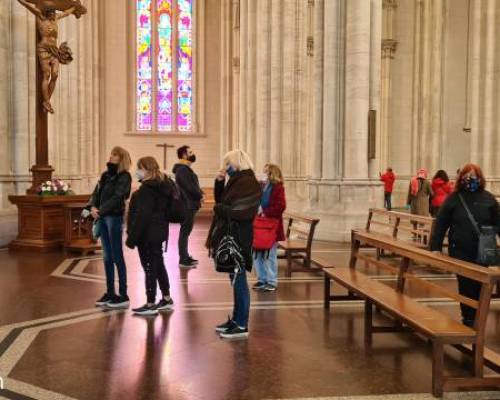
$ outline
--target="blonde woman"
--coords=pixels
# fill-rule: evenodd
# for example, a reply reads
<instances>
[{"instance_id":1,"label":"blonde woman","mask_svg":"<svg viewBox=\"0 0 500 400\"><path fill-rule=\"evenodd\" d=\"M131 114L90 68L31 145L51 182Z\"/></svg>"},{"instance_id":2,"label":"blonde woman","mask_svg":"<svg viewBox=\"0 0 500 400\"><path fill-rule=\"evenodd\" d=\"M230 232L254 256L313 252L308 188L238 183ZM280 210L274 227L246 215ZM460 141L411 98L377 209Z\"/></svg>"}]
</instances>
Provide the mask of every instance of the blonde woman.
<instances>
[{"instance_id":1,"label":"blonde woman","mask_svg":"<svg viewBox=\"0 0 500 400\"><path fill-rule=\"evenodd\" d=\"M106 171L102 175L93 193L87 206L95 220L101 220L100 227L100 237L103 249L107 288L106 293L96 302L96 306L105 306L113 308L129 308L129 298L127 292L127 279L126 266L123 254L122 243L122 236L123 218L125 211L125 204L130 195L131 189L131 176L129 172L131 161L129 153L121 147L116 147L112 149ZM115 265L117 269L119 280L119 296L115 291Z\"/></svg>"},{"instance_id":2,"label":"blonde woman","mask_svg":"<svg viewBox=\"0 0 500 400\"><path fill-rule=\"evenodd\" d=\"M248 155L240 150L233 150L225 155L223 162L223 168L216 177L214 191L216 204L214 208L215 214L206 244L213 256L223 235L228 229L228 224L242 251L245 267L236 274L230 274L230 278L233 283L234 301L234 306L232 315L227 322L217 326L216 330L222 338L248 338L248 327L250 304L250 296L246 274L252 270L252 261L253 222L258 210L262 191L253 171L253 165Z\"/></svg>"},{"instance_id":3,"label":"blonde woman","mask_svg":"<svg viewBox=\"0 0 500 400\"><path fill-rule=\"evenodd\" d=\"M141 183L140 188L133 194L130 205L127 228L128 237L126 243L127 247L133 249L138 246L139 256L145 275L146 296L147 300L146 304L133 310L135 315L150 316L157 315L159 311L167 311L173 309L173 301L170 295L170 288L168 275L164 263L162 245L167 239L168 227L167 219L168 211L172 198L172 186L160 170L158 163L153 157L145 157L138 160L136 176ZM159 285L162 295L160 302L156 303L157 284Z\"/></svg>"},{"instance_id":4,"label":"blonde woman","mask_svg":"<svg viewBox=\"0 0 500 400\"><path fill-rule=\"evenodd\" d=\"M278 269L277 246L279 241L285 240L285 236L283 220L283 214L286 208L286 202L283 176L279 167L274 164L268 164L264 167L263 192L259 212L262 216L279 220L278 230L276 236L276 241L267 255L265 252L256 252L254 256L254 262L256 266L257 278L257 282L253 287L255 290L271 292L277 290L278 280Z\"/></svg>"}]
</instances>

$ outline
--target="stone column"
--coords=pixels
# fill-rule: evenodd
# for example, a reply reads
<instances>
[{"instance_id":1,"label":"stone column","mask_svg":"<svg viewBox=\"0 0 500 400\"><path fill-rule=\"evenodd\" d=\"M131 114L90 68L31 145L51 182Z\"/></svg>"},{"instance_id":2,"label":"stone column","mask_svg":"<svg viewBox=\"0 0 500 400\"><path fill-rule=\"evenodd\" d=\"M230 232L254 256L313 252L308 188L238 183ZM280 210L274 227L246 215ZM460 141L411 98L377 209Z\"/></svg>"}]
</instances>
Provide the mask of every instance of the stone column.
<instances>
[{"instance_id":1,"label":"stone column","mask_svg":"<svg viewBox=\"0 0 500 400\"><path fill-rule=\"evenodd\" d=\"M0 0L0 116L0 183L4 175L9 175L11 171L11 163L9 139L10 123L10 87L11 77L10 70L12 57L10 23L10 9L12 2L5 0ZM0 197L0 208L2 202Z\"/></svg>"},{"instance_id":2,"label":"stone column","mask_svg":"<svg viewBox=\"0 0 500 400\"><path fill-rule=\"evenodd\" d=\"M270 86L271 94L270 117L271 118L269 136L270 134L270 161L281 165L282 155L282 127L281 123L282 105L283 98L282 95L282 83L283 43L282 31L283 25L283 18L282 13L283 7L282 0L271 0L271 35L270 56L271 60L270 73Z\"/></svg>"},{"instance_id":3,"label":"stone column","mask_svg":"<svg viewBox=\"0 0 500 400\"><path fill-rule=\"evenodd\" d=\"M344 33L345 1L324 1L324 37L323 98L322 153L322 178L330 180L340 178L342 173L343 158L342 145L343 141L344 103Z\"/></svg>"},{"instance_id":4,"label":"stone column","mask_svg":"<svg viewBox=\"0 0 500 400\"><path fill-rule=\"evenodd\" d=\"M481 68L481 56L482 8L483 0L472 0L471 11L472 15L471 38L472 44L470 58L470 90L469 95L470 99L469 106L471 110L471 126L471 161L480 164L482 163L482 150L480 138L480 121L479 106L480 102Z\"/></svg>"},{"instance_id":5,"label":"stone column","mask_svg":"<svg viewBox=\"0 0 500 400\"><path fill-rule=\"evenodd\" d=\"M389 130L390 126L390 110L391 88L391 65L397 48L398 42L395 38L395 16L398 3L394 0L384 0L383 5L383 22L382 45L381 83L380 98L380 132L379 151L380 163L382 168L388 166L389 162L390 134Z\"/></svg>"},{"instance_id":6,"label":"stone column","mask_svg":"<svg viewBox=\"0 0 500 400\"><path fill-rule=\"evenodd\" d=\"M367 119L370 101L370 19L371 5L364 0L347 0L346 5L346 62L345 85L346 89L345 100L344 171L344 179L368 179L368 128Z\"/></svg>"},{"instance_id":7,"label":"stone column","mask_svg":"<svg viewBox=\"0 0 500 400\"><path fill-rule=\"evenodd\" d=\"M256 21L255 72L256 97L255 104L255 132L251 132L255 137L255 145L252 149L253 157L257 170L262 169L265 163L269 162L270 158L270 129L271 117L270 113L271 103L271 52L272 42L278 38L271 37L271 1L267 0L253 0L257 3L256 16Z\"/></svg>"}]
</instances>

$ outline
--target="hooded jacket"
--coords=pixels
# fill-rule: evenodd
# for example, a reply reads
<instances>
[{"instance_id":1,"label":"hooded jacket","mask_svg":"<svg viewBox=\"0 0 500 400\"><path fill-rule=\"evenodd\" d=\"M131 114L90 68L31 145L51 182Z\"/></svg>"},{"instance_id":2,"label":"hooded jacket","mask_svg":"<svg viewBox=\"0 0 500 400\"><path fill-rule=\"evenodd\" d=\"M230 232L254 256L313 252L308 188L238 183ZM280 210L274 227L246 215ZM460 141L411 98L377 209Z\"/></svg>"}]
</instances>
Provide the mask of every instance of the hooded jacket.
<instances>
[{"instance_id":1,"label":"hooded jacket","mask_svg":"<svg viewBox=\"0 0 500 400\"><path fill-rule=\"evenodd\" d=\"M446 182L440 178L437 178L432 181L432 187L433 195L431 203L432 206L438 208L442 206L448 196L453 190L453 186L450 182Z\"/></svg>"},{"instance_id":2,"label":"hooded jacket","mask_svg":"<svg viewBox=\"0 0 500 400\"><path fill-rule=\"evenodd\" d=\"M199 210L201 206L201 200L203 196L203 192L200 187L198 177L189 165L182 163L176 163L173 168L173 172L175 175L175 180L181 191L182 195L186 202L186 208L189 210Z\"/></svg>"},{"instance_id":3,"label":"hooded jacket","mask_svg":"<svg viewBox=\"0 0 500 400\"><path fill-rule=\"evenodd\" d=\"M133 248L138 245L146 242L161 243L167 240L168 234L168 212L172 198L172 186L167 180L154 179L143 181L141 186L132 196L129 209L127 232L128 236L126 243L128 247Z\"/></svg>"}]
</instances>

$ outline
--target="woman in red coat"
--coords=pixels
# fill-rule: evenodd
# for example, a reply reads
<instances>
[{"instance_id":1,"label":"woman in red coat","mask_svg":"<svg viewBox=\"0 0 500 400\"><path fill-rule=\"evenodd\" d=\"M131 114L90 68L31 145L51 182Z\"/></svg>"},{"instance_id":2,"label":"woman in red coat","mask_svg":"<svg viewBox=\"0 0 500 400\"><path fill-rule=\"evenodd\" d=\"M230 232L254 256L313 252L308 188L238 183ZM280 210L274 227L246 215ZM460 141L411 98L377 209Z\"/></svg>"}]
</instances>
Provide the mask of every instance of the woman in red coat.
<instances>
[{"instance_id":1,"label":"woman in red coat","mask_svg":"<svg viewBox=\"0 0 500 400\"><path fill-rule=\"evenodd\" d=\"M439 170L435 175L432 181L432 190L434 194L431 201L431 216L436 217L440 208L447 198L449 194L453 192L453 184L451 183L447 174L444 170Z\"/></svg>"},{"instance_id":2,"label":"woman in red coat","mask_svg":"<svg viewBox=\"0 0 500 400\"><path fill-rule=\"evenodd\" d=\"M274 218L279 220L276 242L270 250L268 254L260 252L254 255L254 263L256 267L257 277L257 283L252 287L256 290L267 291L275 291L278 283L278 265L277 250L278 242L285 240L285 236L283 220L283 214L286 208L286 202L283 176L279 166L272 164L267 164L264 168L265 178L263 184L263 194L261 202L260 214L268 218Z\"/></svg>"}]
</instances>

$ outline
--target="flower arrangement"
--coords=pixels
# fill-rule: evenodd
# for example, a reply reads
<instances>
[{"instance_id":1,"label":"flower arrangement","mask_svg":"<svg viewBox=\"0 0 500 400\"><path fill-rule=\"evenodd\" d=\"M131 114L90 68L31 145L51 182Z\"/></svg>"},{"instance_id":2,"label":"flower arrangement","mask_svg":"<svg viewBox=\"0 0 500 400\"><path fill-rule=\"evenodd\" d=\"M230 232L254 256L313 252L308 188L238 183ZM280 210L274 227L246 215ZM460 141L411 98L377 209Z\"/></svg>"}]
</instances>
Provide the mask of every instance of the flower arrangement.
<instances>
[{"instance_id":1,"label":"flower arrangement","mask_svg":"<svg viewBox=\"0 0 500 400\"><path fill-rule=\"evenodd\" d=\"M53 179L55 180L45 182L40 185L37 191L38 194L42 196L58 196L73 195L70 184L63 181L59 179Z\"/></svg>"}]
</instances>

